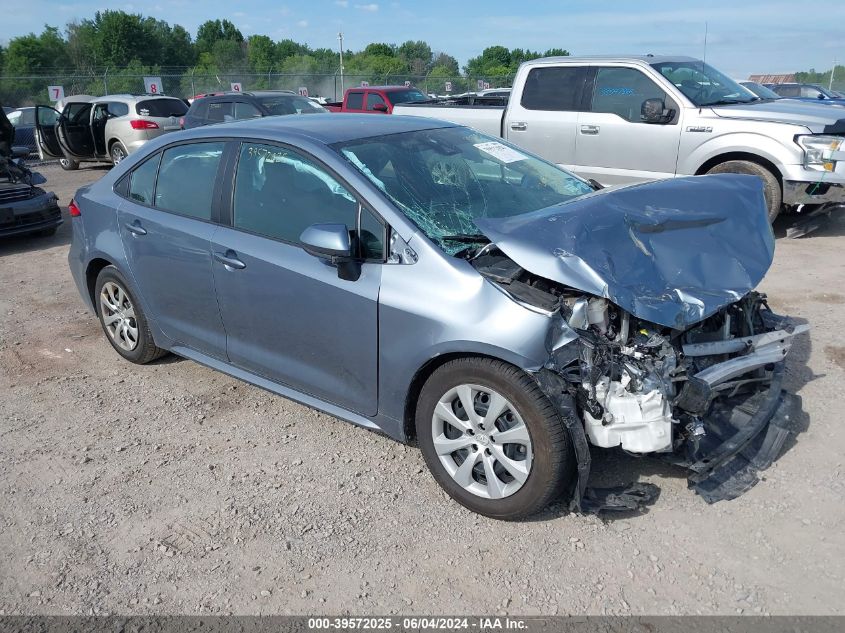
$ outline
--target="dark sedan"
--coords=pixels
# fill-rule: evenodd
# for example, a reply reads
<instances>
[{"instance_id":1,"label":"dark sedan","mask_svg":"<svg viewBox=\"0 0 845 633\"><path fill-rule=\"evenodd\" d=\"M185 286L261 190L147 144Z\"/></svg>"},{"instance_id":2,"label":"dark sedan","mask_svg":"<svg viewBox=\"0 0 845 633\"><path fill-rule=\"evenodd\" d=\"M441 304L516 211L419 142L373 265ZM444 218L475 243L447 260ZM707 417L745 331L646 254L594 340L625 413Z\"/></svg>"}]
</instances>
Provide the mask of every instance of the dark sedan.
<instances>
[{"instance_id":1,"label":"dark sedan","mask_svg":"<svg viewBox=\"0 0 845 633\"><path fill-rule=\"evenodd\" d=\"M181 120L181 126L186 129L224 122L250 119L271 116L302 114L314 114L328 112L325 108L308 98L289 91L268 91L234 92L212 95L196 99L192 104L188 112Z\"/></svg>"}]
</instances>

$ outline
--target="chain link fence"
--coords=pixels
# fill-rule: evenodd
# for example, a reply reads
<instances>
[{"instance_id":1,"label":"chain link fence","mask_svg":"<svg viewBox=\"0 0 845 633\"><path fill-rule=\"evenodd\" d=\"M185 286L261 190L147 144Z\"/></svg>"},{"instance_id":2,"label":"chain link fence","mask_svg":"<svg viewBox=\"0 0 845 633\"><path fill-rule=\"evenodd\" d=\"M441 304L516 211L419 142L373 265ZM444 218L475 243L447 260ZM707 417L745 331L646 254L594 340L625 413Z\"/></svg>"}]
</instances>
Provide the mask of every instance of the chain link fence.
<instances>
[{"instance_id":1,"label":"chain link fence","mask_svg":"<svg viewBox=\"0 0 845 633\"><path fill-rule=\"evenodd\" d=\"M155 92L183 98L210 92L231 90L233 84L239 84L242 91L268 89L307 90L309 96L340 100L346 88L366 85L412 85L427 94L452 95L489 88L510 87L514 76L480 77L449 77L426 75L344 75L342 82L340 74L230 72L223 74L198 74L191 70L142 74L130 73L125 70L106 70L102 72L29 76L0 76L0 101L3 105L17 107L49 103L56 100L56 92L48 93L48 87L62 87L65 96L81 94L96 96L125 93L142 94L148 92L144 77L157 77Z\"/></svg>"}]
</instances>

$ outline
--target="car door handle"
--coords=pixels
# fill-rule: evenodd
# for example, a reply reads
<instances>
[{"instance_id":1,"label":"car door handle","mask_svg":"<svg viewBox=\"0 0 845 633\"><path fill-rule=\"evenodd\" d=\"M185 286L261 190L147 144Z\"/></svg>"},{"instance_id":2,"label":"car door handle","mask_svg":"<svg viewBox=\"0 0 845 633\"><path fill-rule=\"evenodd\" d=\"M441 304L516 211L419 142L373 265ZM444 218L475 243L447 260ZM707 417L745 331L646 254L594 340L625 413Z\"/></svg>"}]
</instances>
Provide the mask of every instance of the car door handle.
<instances>
[{"instance_id":1,"label":"car door handle","mask_svg":"<svg viewBox=\"0 0 845 633\"><path fill-rule=\"evenodd\" d=\"M126 229L131 233L135 235L142 236L147 234L147 230L143 228L137 220L132 223L126 224Z\"/></svg>"},{"instance_id":2,"label":"car door handle","mask_svg":"<svg viewBox=\"0 0 845 633\"><path fill-rule=\"evenodd\" d=\"M228 250L224 253L214 252L214 258L228 268L238 270L243 270L246 266L244 262L237 258L237 254L233 250Z\"/></svg>"},{"instance_id":3,"label":"car door handle","mask_svg":"<svg viewBox=\"0 0 845 633\"><path fill-rule=\"evenodd\" d=\"M600 126L594 125L582 125L580 128L580 133L588 135L595 135L599 134Z\"/></svg>"},{"instance_id":4,"label":"car door handle","mask_svg":"<svg viewBox=\"0 0 845 633\"><path fill-rule=\"evenodd\" d=\"M527 130L527 123L525 122L512 122L510 125L510 129L516 131L523 131Z\"/></svg>"}]
</instances>

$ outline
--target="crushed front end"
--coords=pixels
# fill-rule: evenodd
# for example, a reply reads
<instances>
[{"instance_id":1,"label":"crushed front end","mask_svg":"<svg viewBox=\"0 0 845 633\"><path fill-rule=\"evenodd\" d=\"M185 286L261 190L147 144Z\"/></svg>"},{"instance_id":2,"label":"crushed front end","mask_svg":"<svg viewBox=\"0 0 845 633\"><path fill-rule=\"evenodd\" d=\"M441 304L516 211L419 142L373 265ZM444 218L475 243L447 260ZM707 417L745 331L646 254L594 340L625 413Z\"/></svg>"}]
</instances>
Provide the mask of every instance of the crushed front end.
<instances>
[{"instance_id":1,"label":"crushed front end","mask_svg":"<svg viewBox=\"0 0 845 633\"><path fill-rule=\"evenodd\" d=\"M472 255L474 268L518 302L549 314L548 362L536 374L537 381L557 407L572 439L579 470L578 489L572 492L574 509L631 509L652 492L641 489L601 494L586 488L590 465L589 445L620 448L634 455L653 454L690 470L690 486L708 502L737 497L757 483L757 474L775 460L789 434L797 432L801 399L782 390L785 358L795 338L808 327L774 313L755 289L772 263L774 243L760 181L750 176L724 175L678 179L601 192L518 218L475 220L492 243Z\"/></svg>"}]
</instances>

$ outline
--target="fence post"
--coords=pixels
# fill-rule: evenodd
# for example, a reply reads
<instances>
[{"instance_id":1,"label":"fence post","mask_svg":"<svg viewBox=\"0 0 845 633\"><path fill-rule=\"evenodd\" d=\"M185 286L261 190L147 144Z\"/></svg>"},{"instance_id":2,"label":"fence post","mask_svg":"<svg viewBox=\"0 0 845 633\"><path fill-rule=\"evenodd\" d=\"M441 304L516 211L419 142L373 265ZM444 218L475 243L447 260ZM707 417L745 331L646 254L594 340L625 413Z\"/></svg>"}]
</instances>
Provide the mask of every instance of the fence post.
<instances>
[{"instance_id":1,"label":"fence post","mask_svg":"<svg viewBox=\"0 0 845 633\"><path fill-rule=\"evenodd\" d=\"M107 82L107 76L109 68L108 66L107 66L104 73L103 79L104 91L104 95L108 95L109 94Z\"/></svg>"},{"instance_id":2,"label":"fence post","mask_svg":"<svg viewBox=\"0 0 845 633\"><path fill-rule=\"evenodd\" d=\"M190 79L191 85L191 95L192 97L197 94L196 89L195 91L194 79L195 67L191 67L191 75Z\"/></svg>"}]
</instances>

